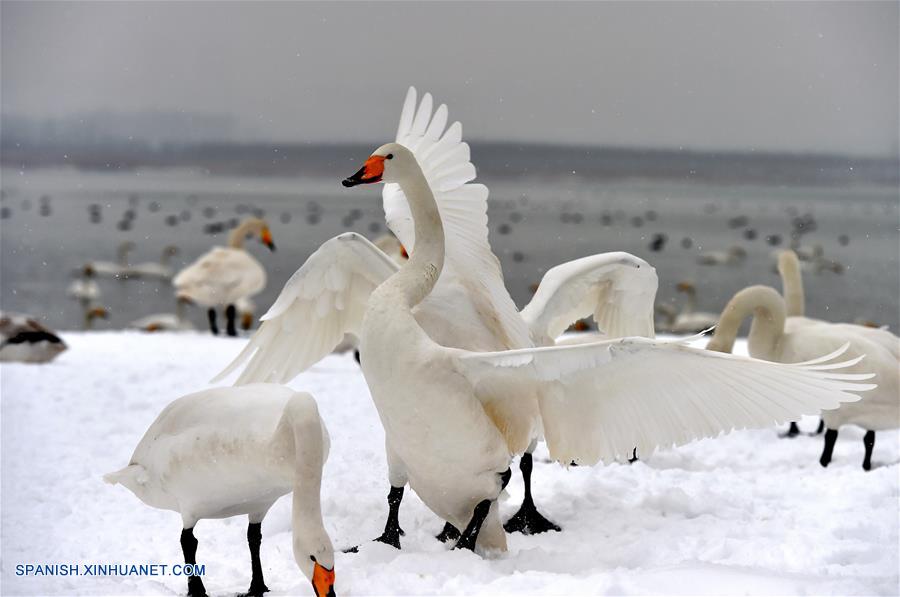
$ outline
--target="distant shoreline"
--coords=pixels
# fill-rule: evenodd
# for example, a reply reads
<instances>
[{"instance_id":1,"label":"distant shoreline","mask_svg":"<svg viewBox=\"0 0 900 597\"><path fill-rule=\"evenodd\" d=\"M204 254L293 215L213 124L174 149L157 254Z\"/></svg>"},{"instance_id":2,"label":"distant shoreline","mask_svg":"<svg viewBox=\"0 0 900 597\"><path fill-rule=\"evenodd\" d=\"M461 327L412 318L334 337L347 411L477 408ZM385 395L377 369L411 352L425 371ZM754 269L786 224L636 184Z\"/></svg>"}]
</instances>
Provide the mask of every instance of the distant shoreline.
<instances>
[{"instance_id":1,"label":"distant shoreline","mask_svg":"<svg viewBox=\"0 0 900 597\"><path fill-rule=\"evenodd\" d=\"M651 149L486 142L474 142L469 144L480 176L519 178L535 176L563 179L573 176L590 180L654 179L701 183L807 186L857 185L900 186L900 164L897 159L816 154ZM126 171L142 169L191 168L213 175L268 176L343 176L375 145L371 143L338 144L214 143L153 146L143 142L115 142L92 145L26 145L4 138L0 151L0 163L3 167L25 169L66 166L89 171Z\"/></svg>"}]
</instances>

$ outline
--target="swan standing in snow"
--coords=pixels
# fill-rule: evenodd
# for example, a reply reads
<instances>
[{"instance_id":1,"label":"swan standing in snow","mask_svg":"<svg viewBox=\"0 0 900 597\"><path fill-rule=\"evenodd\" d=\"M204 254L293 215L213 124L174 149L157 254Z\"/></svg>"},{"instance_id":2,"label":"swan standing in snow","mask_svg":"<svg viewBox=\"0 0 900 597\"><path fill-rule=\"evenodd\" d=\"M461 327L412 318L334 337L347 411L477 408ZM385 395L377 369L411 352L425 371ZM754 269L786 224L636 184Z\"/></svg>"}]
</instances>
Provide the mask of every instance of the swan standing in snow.
<instances>
[{"instance_id":1,"label":"swan standing in snow","mask_svg":"<svg viewBox=\"0 0 900 597\"><path fill-rule=\"evenodd\" d=\"M266 363L273 354L263 349L249 364L245 374L266 370L269 376L289 376L323 357L348 330L360 337L361 365L385 431L392 472L402 470L411 487L434 513L463 531L456 547L506 550L506 540L495 503L509 478L509 459L534 437L529 403L537 402L551 458L564 463L590 464L629 457L634 449L648 455L658 446L677 445L739 427L764 427L859 398L849 392L872 388L870 384L852 383L870 376L833 373L845 364L822 365L842 352L836 351L809 364L789 366L695 349L676 343L661 343L645 338L627 338L587 344L479 352L446 347L434 342L412 310L430 296L445 266L445 226L431 187L412 152L396 142L378 148L358 172L343 182L345 186L382 182L398 184L406 199L416 238L410 259L401 269L360 235L344 234L326 243L328 251L356 254L360 260L345 260L343 271L333 264L323 271L315 262L324 245L294 275L266 316L260 332L224 374L285 329L297 332L295 349ZM652 322L649 308L639 316Z\"/></svg>"},{"instance_id":2,"label":"swan standing in snow","mask_svg":"<svg viewBox=\"0 0 900 597\"><path fill-rule=\"evenodd\" d=\"M215 336L218 332L216 307L225 307L228 336L237 336L236 320L237 316L236 303L243 298L249 298L263 290L266 283L266 274L264 268L244 247L245 237L250 234L258 235L262 243L274 252L275 246L267 223L261 219L253 217L244 220L229 234L229 247L214 247L178 273L173 282L178 297L185 297L195 303L208 307L209 328Z\"/></svg>"},{"instance_id":3,"label":"swan standing in snow","mask_svg":"<svg viewBox=\"0 0 900 597\"><path fill-rule=\"evenodd\" d=\"M782 363L793 363L805 361L849 343L848 356L858 363L846 369L851 372L874 372L877 387L857 403L841 405L839 409L821 413L827 429L824 448L819 462L826 467L830 461L839 426L853 423L867 430L864 439L865 453L863 468L869 471L876 430L896 429L900 424L900 364L898 358L899 339L889 332L850 324L836 324L799 317L788 317L784 299L770 286L752 286L737 293L726 306L713 336L706 348L714 351L731 352L741 323L746 317L753 316L748 343L748 351L752 357Z\"/></svg>"},{"instance_id":4,"label":"swan standing in snow","mask_svg":"<svg viewBox=\"0 0 900 597\"><path fill-rule=\"evenodd\" d=\"M169 263L172 257L178 254L179 250L175 245L169 245L164 248L159 262L147 262L137 264L128 268L127 272L129 276L149 278L156 278L162 280L170 280L173 275L173 271Z\"/></svg>"},{"instance_id":5,"label":"swan standing in snow","mask_svg":"<svg viewBox=\"0 0 900 597\"><path fill-rule=\"evenodd\" d=\"M655 272L645 261L621 252L583 258L549 270L528 307L519 313L505 287L499 263L488 242L486 186L469 182L476 176L458 121L447 128L447 107L441 104L432 114L432 97L426 93L417 108L415 88L410 88L405 101L396 138L422 159L425 177L434 194L445 229L447 241L445 265L434 289L415 310L416 319L434 341L444 346L482 351L532 347L535 343L552 344L571 322L592 314L603 332L612 337L627 335L654 336L650 314L658 283ZM520 467L526 487L522 507L504 526L510 532L536 533L560 529L536 510L531 491L532 455L540 427L540 416L534 387L510 384L494 389L490 411L516 453L522 454ZM257 348L264 350L237 382L289 380L333 349L356 344L355 335L335 335L330 326L299 341L291 332L311 322L277 320L264 325L244 352L244 357ZM373 260L371 244L327 242L303 268L333 293L343 292L355 280L348 274L359 267L368 268L366 281L377 286L399 267L380 250ZM414 248L416 238L410 206L399 184L386 184L382 195L388 225L405 247ZM390 487L388 496L389 512L385 532L377 539L400 548L399 508L406 483L405 472L387 445ZM445 541L459 534L449 523L438 537ZM298 342L309 342L297 361L289 360ZM282 296L289 296L294 287L289 283ZM317 289L302 290L314 297ZM277 371L268 368L287 366Z\"/></svg>"},{"instance_id":6,"label":"swan standing in snow","mask_svg":"<svg viewBox=\"0 0 900 597\"><path fill-rule=\"evenodd\" d=\"M199 520L249 515L247 537L251 555L252 578L248 594L258 596L267 591L260 562L261 524L268 511L278 498L293 491L292 527L294 556L297 564L312 583L318 597L333 596L334 570L333 547L322 521L320 494L322 471L328 453L329 438L312 396L274 384L256 384L237 388L216 388L184 396L169 404L147 430L126 467L103 477L109 483L123 485L148 506L180 512L183 522L181 544L186 564L195 564L198 542L192 531ZM189 576L187 593L193 597L207 594L200 576Z\"/></svg>"},{"instance_id":7,"label":"swan standing in snow","mask_svg":"<svg viewBox=\"0 0 900 597\"><path fill-rule=\"evenodd\" d=\"M67 349L67 345L51 330L32 317L26 315L0 312L0 362L46 363L51 361Z\"/></svg>"},{"instance_id":8,"label":"swan standing in snow","mask_svg":"<svg viewBox=\"0 0 900 597\"><path fill-rule=\"evenodd\" d=\"M178 297L176 300L176 308L174 313L159 313L146 316L133 321L127 326L130 328L149 332L166 331L186 331L193 330L194 326L185 315L186 306L192 301L185 297Z\"/></svg>"}]
</instances>

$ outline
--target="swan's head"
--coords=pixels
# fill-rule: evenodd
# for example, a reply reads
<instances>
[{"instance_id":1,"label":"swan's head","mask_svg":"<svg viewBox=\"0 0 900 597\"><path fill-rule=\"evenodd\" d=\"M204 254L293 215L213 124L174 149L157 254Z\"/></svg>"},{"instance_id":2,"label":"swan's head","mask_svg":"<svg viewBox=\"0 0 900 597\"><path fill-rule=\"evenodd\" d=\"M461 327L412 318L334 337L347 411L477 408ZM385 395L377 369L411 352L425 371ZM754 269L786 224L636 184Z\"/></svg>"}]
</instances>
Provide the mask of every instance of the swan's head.
<instances>
[{"instance_id":1,"label":"swan's head","mask_svg":"<svg viewBox=\"0 0 900 597\"><path fill-rule=\"evenodd\" d=\"M247 233L259 236L260 242L272 251L275 251L275 247L270 229L266 221L260 218L255 217L251 217L244 220L241 225Z\"/></svg>"},{"instance_id":2,"label":"swan's head","mask_svg":"<svg viewBox=\"0 0 900 597\"><path fill-rule=\"evenodd\" d=\"M348 187L379 182L392 183L398 182L409 174L414 173L419 167L413 153L403 146L396 143L389 143L380 147L367 159L362 168L354 174L342 181L343 186Z\"/></svg>"},{"instance_id":3,"label":"swan's head","mask_svg":"<svg viewBox=\"0 0 900 597\"><path fill-rule=\"evenodd\" d=\"M315 533L311 536L302 536L295 533L293 546L295 559L304 574L311 582L317 597L335 597L334 585L335 579L333 547L324 531L321 535Z\"/></svg>"}]
</instances>

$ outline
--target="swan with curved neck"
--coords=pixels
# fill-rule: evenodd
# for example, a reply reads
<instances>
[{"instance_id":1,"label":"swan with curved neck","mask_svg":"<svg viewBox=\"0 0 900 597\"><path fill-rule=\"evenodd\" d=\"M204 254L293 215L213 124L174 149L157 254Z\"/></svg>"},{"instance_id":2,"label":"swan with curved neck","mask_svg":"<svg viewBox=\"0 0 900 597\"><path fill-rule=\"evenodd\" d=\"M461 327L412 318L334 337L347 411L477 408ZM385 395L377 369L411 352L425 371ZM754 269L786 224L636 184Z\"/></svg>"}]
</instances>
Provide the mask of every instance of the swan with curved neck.
<instances>
[{"instance_id":1,"label":"swan with curved neck","mask_svg":"<svg viewBox=\"0 0 900 597\"><path fill-rule=\"evenodd\" d=\"M799 260L795 252L790 250L780 252L778 258L777 267L782 283L782 290L786 307L786 316L791 317L803 317L805 313L805 296Z\"/></svg>"},{"instance_id":2,"label":"swan with curved neck","mask_svg":"<svg viewBox=\"0 0 900 597\"><path fill-rule=\"evenodd\" d=\"M177 296L206 307L211 332L216 336L219 331L217 320L217 308L224 307L227 325L226 331L229 336L237 336L237 303L242 299L248 299L262 291L265 287L267 278L265 269L244 247L245 238L251 234L259 237L261 243L274 252L275 247L270 230L266 222L259 218L251 217L245 219L229 234L229 247L214 247L178 273L173 280Z\"/></svg>"},{"instance_id":3,"label":"swan with curved neck","mask_svg":"<svg viewBox=\"0 0 900 597\"><path fill-rule=\"evenodd\" d=\"M127 467L104 476L105 482L123 485L149 506L179 512L184 526L180 538L186 564L195 564L198 544L193 528L199 520L245 515L250 519L247 534L251 557L252 580L247 594L257 596L266 592L259 552L262 538L261 525L269 509L279 497L293 491L292 526L294 558L298 566L313 585L317 597L334 597L334 556L332 544L323 524L320 500L321 477L328 450L328 434L319 416L315 401L309 394L272 384L255 384L236 388L215 388L182 397L169 404L144 434ZM188 578L188 595L206 595L205 587L199 575Z\"/></svg>"},{"instance_id":4,"label":"swan with curved neck","mask_svg":"<svg viewBox=\"0 0 900 597\"><path fill-rule=\"evenodd\" d=\"M509 383L537 392L541 400L541 413L552 457L563 462L591 463L632 453L635 447L648 455L657 445L679 443L735 425L765 425L793 410L785 404L768 404L764 392L775 386L782 387L795 400L814 400L803 409L857 399L841 392L868 386L844 385L845 381L865 379L867 375L843 377L825 373L835 386L801 367L783 369L758 361L709 356L709 352L637 338L583 344L479 353L441 346L428 335L412 311L434 289L445 260L445 231L434 195L413 154L400 144L390 143L377 149L357 173L343 181L344 186L381 182L398 183L408 201L417 239L410 260L363 298L362 293L340 308L347 318L359 317L361 366L385 430L389 458L401 463L410 484L430 509L457 528L465 528L456 547L505 549L506 544L495 501L511 475L508 467L513 449L501 427L505 419L492 414L491 394ZM695 402L686 404L675 395L692 394L691 383L710 384L731 401L754 400L754 408L733 404L726 417L713 419ZM264 320L287 314L296 300L306 300L305 277L315 271L315 253L290 281ZM622 404L650 400L643 408L612 406L598 409L594 391ZM663 371L695 369L698 375L680 375L682 389L673 390ZM658 375L646 376L633 367L657 359ZM354 235L341 235L328 243L360 243ZM667 408L683 408L678 427L670 424L676 417ZM796 395L801 386L810 390L809 395ZM709 399L711 388L705 388L701 402ZM788 377L797 382L801 384L784 387ZM382 261L374 260L373 267L383 267ZM630 355L646 355L633 361ZM824 365L828 372L837 365Z\"/></svg>"},{"instance_id":5,"label":"swan with curved neck","mask_svg":"<svg viewBox=\"0 0 900 597\"><path fill-rule=\"evenodd\" d=\"M900 427L900 364L898 360L898 338L888 332L850 324L836 324L799 317L788 317L785 301L773 288L765 286L751 286L736 293L723 310L718 326L707 347L710 351L731 352L741 324L746 317L753 317L748 338L748 350L751 357L782 363L795 363L809 360L849 342L848 355L865 359L847 370L861 372L874 372L877 387L860 402L843 405L837 410L823 412L822 417L828 430L820 463L825 467L830 462L839 427L845 424L855 424L866 429L863 469L870 470L875 431ZM796 287L792 287L793 297L797 298Z\"/></svg>"}]
</instances>

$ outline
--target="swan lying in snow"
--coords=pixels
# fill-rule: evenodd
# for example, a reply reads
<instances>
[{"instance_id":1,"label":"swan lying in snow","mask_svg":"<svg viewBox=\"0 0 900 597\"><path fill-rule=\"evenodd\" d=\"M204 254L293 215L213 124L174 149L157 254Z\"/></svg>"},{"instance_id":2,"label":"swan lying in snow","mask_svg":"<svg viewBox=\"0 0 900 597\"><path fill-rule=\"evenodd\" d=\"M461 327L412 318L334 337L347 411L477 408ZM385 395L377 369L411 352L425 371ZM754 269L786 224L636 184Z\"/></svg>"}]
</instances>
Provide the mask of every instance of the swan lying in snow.
<instances>
[{"instance_id":1,"label":"swan lying in snow","mask_svg":"<svg viewBox=\"0 0 900 597\"><path fill-rule=\"evenodd\" d=\"M415 241L409 261L400 269L372 244L356 234L343 234L325 243L294 275L264 319L264 324L231 369L260 347L244 375L291 376L327 354L348 330L360 338L361 366L385 430L389 456L427 506L440 517L463 531L456 547L506 550L506 540L495 503L509 478L510 454L518 452L534 437L531 405L538 405L550 456L559 462L585 464L629 458L635 448L642 454L742 427L764 427L859 399L854 393L873 387L857 382L870 376L834 373L848 363L823 364L841 354L840 350L807 364L783 365L691 348L679 343L662 343L644 338L627 338L586 344L478 352L442 346L431 337L413 310L432 295L452 248L450 232L460 222L453 213L445 223L429 182L411 151L396 142L379 147L356 174L344 181L345 186L381 182L397 184L406 200ZM321 269L320 256L342 253L344 268ZM272 340L295 344L285 353L269 353L265 348ZM652 325L650 308L638 316ZM502 326L505 321L498 317L484 322Z\"/></svg>"},{"instance_id":2,"label":"swan lying in snow","mask_svg":"<svg viewBox=\"0 0 900 597\"><path fill-rule=\"evenodd\" d=\"M237 388L216 388L184 396L170 403L147 430L126 467L103 477L109 483L123 485L148 506L180 512L183 522L181 544L186 564L195 564L198 542L192 530L199 520L249 515L247 537L251 555L252 578L248 595L262 595L266 590L259 553L262 536L261 525L268 511L278 498L293 491L292 527L293 531L293 552L297 565L312 583L318 597L333 596L334 572L333 547L322 521L320 495L322 471L329 448L329 438L312 395L274 384L256 384ZM207 594L200 576L189 576L188 595L195 596Z\"/></svg>"},{"instance_id":3,"label":"swan lying in snow","mask_svg":"<svg viewBox=\"0 0 900 597\"><path fill-rule=\"evenodd\" d=\"M746 317L752 316L753 320L748 341L748 350L752 357L782 363L794 363L811 359L842 346L849 346L846 354L854 359L848 363L847 372L875 373L874 381L878 386L857 403L841 405L839 409L822 412L822 417L828 430L820 463L826 467L830 461L839 426L847 424L855 424L867 430L864 440L865 450L863 469L870 470L875 431L900 427L900 365L898 361L898 338L886 331L848 324L836 324L810 319L800 316L788 317L784 299L772 288L765 286L752 286L737 293L725 307L718 326L707 348L714 351L731 352L740 325Z\"/></svg>"},{"instance_id":4,"label":"swan lying in snow","mask_svg":"<svg viewBox=\"0 0 900 597\"><path fill-rule=\"evenodd\" d=\"M67 345L51 330L43 325L34 318L28 315L0 312L0 362L46 363L51 361L67 349Z\"/></svg>"},{"instance_id":5,"label":"swan lying in snow","mask_svg":"<svg viewBox=\"0 0 900 597\"><path fill-rule=\"evenodd\" d=\"M244 247L245 237L250 234L258 235L261 242L274 252L275 248L268 225L261 219L253 217L244 220L230 234L228 247L214 247L178 273L173 282L178 297L183 297L208 308L209 325L213 334L218 335L216 308L225 306L226 310L227 332L228 336L237 336L236 320L237 316L236 303L243 298L249 298L263 290L266 284L266 273L263 267Z\"/></svg>"},{"instance_id":6,"label":"swan lying in snow","mask_svg":"<svg viewBox=\"0 0 900 597\"><path fill-rule=\"evenodd\" d=\"M458 121L447 128L447 107L441 104L432 115L432 97L426 93L417 108L415 90L411 87L405 101L396 138L422 159L425 177L434 194L447 237L445 265L431 293L414 309L415 317L431 339L444 346L482 351L532 347L535 343L551 346L572 322L591 314L608 337L631 335L653 336L652 307L658 283L655 270L642 260L624 252L585 257L548 270L528 307L519 313L505 287L499 262L489 246L487 222L487 187L469 182L476 176ZM400 265L355 234L325 243L289 281L269 315L283 310L294 300L316 299L315 317L305 317L301 307L264 324L240 357L224 374L258 348L260 352L237 382L289 380L333 349L353 347L355 335L343 335L345 291L367 300L368 292L398 270ZM528 384L508 384L492 389L491 414L515 454L522 454L520 465L526 489L522 507L505 525L506 530L533 533L560 528L537 512L531 493L532 451L541 426L536 391ZM383 195L387 223L403 245L413 251L417 237L409 202L399 184L386 184ZM390 486L388 522L379 540L400 547L398 513L407 478L402 465L387 446ZM445 540L459 533L448 525L438 538ZM293 332L298 329L318 330L299 339ZM354 276L364 268L365 285Z\"/></svg>"},{"instance_id":7,"label":"swan lying in snow","mask_svg":"<svg viewBox=\"0 0 900 597\"><path fill-rule=\"evenodd\" d=\"M176 308L174 313L159 313L145 316L131 322L128 326L130 328L148 332L169 331L189 331L194 329L193 324L185 317L185 308L191 301L183 296L176 299Z\"/></svg>"}]
</instances>

